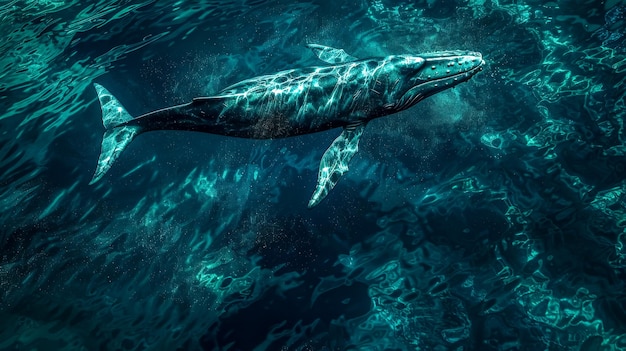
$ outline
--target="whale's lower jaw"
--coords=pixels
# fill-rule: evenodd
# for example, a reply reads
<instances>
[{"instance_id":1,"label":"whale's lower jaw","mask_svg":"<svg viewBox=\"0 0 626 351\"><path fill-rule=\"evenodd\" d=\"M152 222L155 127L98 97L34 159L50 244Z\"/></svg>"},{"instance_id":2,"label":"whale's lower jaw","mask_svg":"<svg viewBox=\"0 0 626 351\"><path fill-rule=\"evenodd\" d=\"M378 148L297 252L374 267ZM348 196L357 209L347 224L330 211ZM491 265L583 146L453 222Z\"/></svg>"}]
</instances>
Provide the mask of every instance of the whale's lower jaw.
<instances>
[{"instance_id":1,"label":"whale's lower jaw","mask_svg":"<svg viewBox=\"0 0 626 351\"><path fill-rule=\"evenodd\" d=\"M423 82L411 88L394 104L390 105L390 109L394 112L399 112L407 109L415 105L426 98L448 89L453 88L462 83L469 81L472 77L483 69L484 60L481 65L466 72L456 74L446 77Z\"/></svg>"}]
</instances>

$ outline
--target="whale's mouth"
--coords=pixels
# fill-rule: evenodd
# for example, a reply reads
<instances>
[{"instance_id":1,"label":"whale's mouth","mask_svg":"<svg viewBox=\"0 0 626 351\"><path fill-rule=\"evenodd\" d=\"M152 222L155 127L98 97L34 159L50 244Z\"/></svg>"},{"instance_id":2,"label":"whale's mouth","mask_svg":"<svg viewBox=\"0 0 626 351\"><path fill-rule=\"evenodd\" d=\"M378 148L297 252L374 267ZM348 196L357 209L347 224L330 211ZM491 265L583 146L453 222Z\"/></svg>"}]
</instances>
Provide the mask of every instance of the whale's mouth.
<instances>
[{"instance_id":1,"label":"whale's mouth","mask_svg":"<svg viewBox=\"0 0 626 351\"><path fill-rule=\"evenodd\" d=\"M466 71L461 72L453 73L448 76L443 77L430 80L417 85L415 87L419 86L423 84L436 84L443 83L442 89L444 89L455 86L470 79L474 75L483 70L484 60L482 60L477 66L473 67ZM451 86L446 86L446 84L451 84Z\"/></svg>"},{"instance_id":2,"label":"whale's mouth","mask_svg":"<svg viewBox=\"0 0 626 351\"><path fill-rule=\"evenodd\" d=\"M446 77L435 79L426 83L432 86L434 83L434 88L441 88L439 89L433 89L433 94L439 91L454 87L459 84L468 81L472 77L479 72L483 70L484 60L481 59L480 63L476 66L471 68L464 72L459 72Z\"/></svg>"},{"instance_id":3,"label":"whale's mouth","mask_svg":"<svg viewBox=\"0 0 626 351\"><path fill-rule=\"evenodd\" d=\"M423 84L440 83L442 82L455 85L465 80L461 78L470 78L481 70L485 63L480 53L474 52L444 52L424 55L426 60L423 68L418 77L418 82Z\"/></svg>"},{"instance_id":4,"label":"whale's mouth","mask_svg":"<svg viewBox=\"0 0 626 351\"><path fill-rule=\"evenodd\" d=\"M416 84L403 94L403 95L393 107L397 111L406 109L416 104L424 99L441 91L454 87L459 84L467 81L476 74L482 70L485 63L480 53L470 52L444 52L424 55L425 61L423 68L416 78Z\"/></svg>"}]
</instances>

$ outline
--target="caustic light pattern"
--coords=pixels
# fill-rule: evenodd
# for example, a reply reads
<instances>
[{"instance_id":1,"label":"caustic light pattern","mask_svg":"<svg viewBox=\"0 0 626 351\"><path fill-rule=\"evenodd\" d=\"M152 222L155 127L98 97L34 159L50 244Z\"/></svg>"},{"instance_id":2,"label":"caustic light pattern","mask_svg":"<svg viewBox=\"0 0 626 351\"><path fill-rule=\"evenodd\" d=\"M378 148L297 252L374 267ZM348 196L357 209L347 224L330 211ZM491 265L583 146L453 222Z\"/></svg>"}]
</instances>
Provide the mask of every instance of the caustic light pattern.
<instances>
[{"instance_id":1,"label":"caustic light pattern","mask_svg":"<svg viewBox=\"0 0 626 351\"><path fill-rule=\"evenodd\" d=\"M624 4L618 1L494 1L392 0L289 2L250 0L188 2L174 1L10 1L0 5L0 216L0 350L552 350L626 350L626 173L625 99L626 60ZM319 59L305 45L316 43L346 50L327 55L327 61L460 49L483 53L485 68L467 84L439 93L396 115L369 122L343 179L315 209L306 209L324 152L341 131L335 130L282 139L252 140L189 132L155 132L135 139L100 182L90 185L104 132L94 82L106 86L133 116L211 95L237 82L293 68L319 65ZM323 176L332 180L331 169L345 173L344 164L330 162ZM358 146L348 134L343 141L350 158ZM271 123L255 127L268 132L280 127Z\"/></svg>"}]
</instances>

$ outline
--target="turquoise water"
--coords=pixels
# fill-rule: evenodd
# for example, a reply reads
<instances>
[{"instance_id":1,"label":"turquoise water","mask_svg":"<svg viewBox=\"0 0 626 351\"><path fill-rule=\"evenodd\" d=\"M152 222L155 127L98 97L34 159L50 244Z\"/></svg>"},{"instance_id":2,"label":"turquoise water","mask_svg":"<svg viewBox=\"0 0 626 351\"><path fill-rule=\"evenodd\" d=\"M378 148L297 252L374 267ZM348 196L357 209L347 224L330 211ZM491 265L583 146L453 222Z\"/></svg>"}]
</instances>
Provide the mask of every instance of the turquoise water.
<instances>
[{"instance_id":1,"label":"turquoise water","mask_svg":"<svg viewBox=\"0 0 626 351\"><path fill-rule=\"evenodd\" d=\"M0 350L626 350L626 126L626 3L619 1L552 2L516 0L338 1L293 2L289 1L0 1L0 191ZM233 83L264 74L321 63L305 45L312 43L338 47L358 58L458 49L480 51L486 62L484 70L468 82L429 98L407 111L368 123L349 171L324 201L310 211L306 206L315 187L319 160L340 130L276 140L249 140L202 133L163 131L138 136L99 183L88 185L96 166L104 129L93 83L105 85L134 116L212 94Z\"/></svg>"}]
</instances>

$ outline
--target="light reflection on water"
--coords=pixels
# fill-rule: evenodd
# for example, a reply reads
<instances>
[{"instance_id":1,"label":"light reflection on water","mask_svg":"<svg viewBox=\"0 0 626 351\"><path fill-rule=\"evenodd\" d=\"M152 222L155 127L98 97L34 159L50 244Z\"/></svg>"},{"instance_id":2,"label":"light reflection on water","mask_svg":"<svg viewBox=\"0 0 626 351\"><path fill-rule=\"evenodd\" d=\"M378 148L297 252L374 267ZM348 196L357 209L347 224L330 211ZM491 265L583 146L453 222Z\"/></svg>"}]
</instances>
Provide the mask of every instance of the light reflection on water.
<instances>
[{"instance_id":1,"label":"light reflection on water","mask_svg":"<svg viewBox=\"0 0 626 351\"><path fill-rule=\"evenodd\" d=\"M12 1L0 5L0 118L0 214L2 233L0 260L0 349L220 349L233 342L236 349L436 349L507 349L620 350L626 348L623 320L625 263L624 204L624 51L615 8L517 2L472 1L453 7L442 1L409 2L376 0L351 3L238 1L171 2L167 1L124 2ZM320 64L304 47L311 42L340 47L358 57L461 48L484 52L488 66L472 81L398 115L370 123L348 173L325 202L313 210L305 210L321 155L337 133L333 132L279 141L251 141L188 133L151 133L137 138L101 183L87 186L96 163L103 130L92 83L105 83L134 115L212 93L239 80L288 68Z\"/></svg>"}]
</instances>

